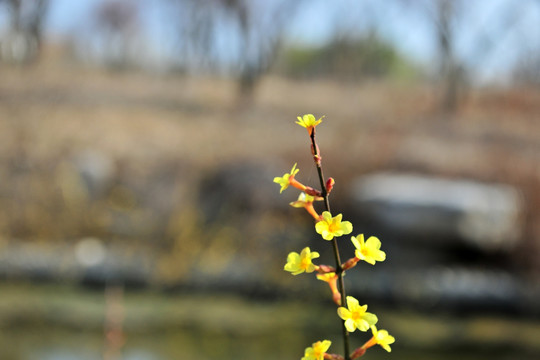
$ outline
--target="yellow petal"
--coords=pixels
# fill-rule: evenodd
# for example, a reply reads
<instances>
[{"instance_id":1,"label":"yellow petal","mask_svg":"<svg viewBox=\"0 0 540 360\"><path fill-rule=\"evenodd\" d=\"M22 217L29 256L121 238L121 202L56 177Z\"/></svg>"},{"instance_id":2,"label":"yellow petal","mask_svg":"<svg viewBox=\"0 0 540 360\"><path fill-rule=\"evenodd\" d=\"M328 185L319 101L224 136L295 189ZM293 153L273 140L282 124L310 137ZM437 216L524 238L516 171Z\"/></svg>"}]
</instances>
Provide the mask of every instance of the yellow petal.
<instances>
[{"instance_id":1,"label":"yellow petal","mask_svg":"<svg viewBox=\"0 0 540 360\"><path fill-rule=\"evenodd\" d=\"M296 162L293 166L293 168L291 170L290 175L292 176L296 175L299 171L300 170L296 168L297 164Z\"/></svg>"},{"instance_id":2,"label":"yellow petal","mask_svg":"<svg viewBox=\"0 0 540 360\"><path fill-rule=\"evenodd\" d=\"M345 221L341 223L341 229L344 235L345 234L350 234L352 232L353 228L351 222L347 221Z\"/></svg>"},{"instance_id":3,"label":"yellow petal","mask_svg":"<svg viewBox=\"0 0 540 360\"><path fill-rule=\"evenodd\" d=\"M356 249L360 249L360 244L358 239L356 238L364 235L357 235L357 237L353 236L351 237L351 241L355 247Z\"/></svg>"},{"instance_id":4,"label":"yellow petal","mask_svg":"<svg viewBox=\"0 0 540 360\"><path fill-rule=\"evenodd\" d=\"M368 326L366 330L372 325L374 325L378 322L378 318L375 314L367 312L367 313L364 314L363 318L368 324Z\"/></svg>"},{"instance_id":5,"label":"yellow petal","mask_svg":"<svg viewBox=\"0 0 540 360\"><path fill-rule=\"evenodd\" d=\"M362 319L358 320L357 320L355 324L357 328L361 331L367 331L369 328L370 327L368 322L366 320Z\"/></svg>"},{"instance_id":6,"label":"yellow petal","mask_svg":"<svg viewBox=\"0 0 540 360\"><path fill-rule=\"evenodd\" d=\"M334 238L334 234L328 231L323 231L323 233L321 234L324 240L332 240Z\"/></svg>"},{"instance_id":7,"label":"yellow petal","mask_svg":"<svg viewBox=\"0 0 540 360\"><path fill-rule=\"evenodd\" d=\"M300 261L300 256L299 254L295 252L292 252L288 254L287 261L289 263L299 263Z\"/></svg>"},{"instance_id":8,"label":"yellow petal","mask_svg":"<svg viewBox=\"0 0 540 360\"><path fill-rule=\"evenodd\" d=\"M374 249L380 249L381 245L381 243L379 239L377 237L371 236L366 242L366 247Z\"/></svg>"},{"instance_id":9,"label":"yellow petal","mask_svg":"<svg viewBox=\"0 0 540 360\"><path fill-rule=\"evenodd\" d=\"M346 301L347 299L347 305L348 309L352 310L355 308L359 307L359 303L358 300L351 296L347 296ZM367 310L367 305L366 308Z\"/></svg>"},{"instance_id":10,"label":"yellow petal","mask_svg":"<svg viewBox=\"0 0 540 360\"><path fill-rule=\"evenodd\" d=\"M328 223L330 223L332 220L332 216L330 212L326 211L325 210L322 214L323 220L327 222Z\"/></svg>"},{"instance_id":11,"label":"yellow petal","mask_svg":"<svg viewBox=\"0 0 540 360\"><path fill-rule=\"evenodd\" d=\"M284 266L284 270L290 272L297 272L299 268L295 265L290 263L288 263Z\"/></svg>"},{"instance_id":12,"label":"yellow petal","mask_svg":"<svg viewBox=\"0 0 540 360\"><path fill-rule=\"evenodd\" d=\"M344 324L348 332L354 332L356 328L355 322L351 319L350 318L346 320Z\"/></svg>"},{"instance_id":13,"label":"yellow petal","mask_svg":"<svg viewBox=\"0 0 540 360\"><path fill-rule=\"evenodd\" d=\"M321 350L322 352L326 352L329 348L331 345L331 341L327 340L323 340L321 343Z\"/></svg>"},{"instance_id":14,"label":"yellow petal","mask_svg":"<svg viewBox=\"0 0 540 360\"><path fill-rule=\"evenodd\" d=\"M343 307L339 307L337 310L338 315L341 319L346 320L350 318L351 318L351 313L347 308Z\"/></svg>"},{"instance_id":15,"label":"yellow petal","mask_svg":"<svg viewBox=\"0 0 540 360\"><path fill-rule=\"evenodd\" d=\"M310 253L310 249L309 247L305 247L301 252L300 256L301 258L302 259L308 257L309 257Z\"/></svg>"}]
</instances>

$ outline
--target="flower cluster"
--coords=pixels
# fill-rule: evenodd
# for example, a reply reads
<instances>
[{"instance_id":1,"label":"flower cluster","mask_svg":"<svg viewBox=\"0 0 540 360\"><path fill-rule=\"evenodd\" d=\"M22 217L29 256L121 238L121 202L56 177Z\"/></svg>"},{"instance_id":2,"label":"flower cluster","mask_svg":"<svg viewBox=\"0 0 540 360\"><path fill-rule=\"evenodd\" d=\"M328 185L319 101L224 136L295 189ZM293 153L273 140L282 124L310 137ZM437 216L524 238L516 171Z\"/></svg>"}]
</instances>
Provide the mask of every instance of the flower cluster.
<instances>
[{"instance_id":1,"label":"flower cluster","mask_svg":"<svg viewBox=\"0 0 540 360\"><path fill-rule=\"evenodd\" d=\"M305 209L315 220L315 230L324 240L333 242L333 246L336 263L335 267L322 264L314 264L312 260L320 258L320 254L306 247L298 253L293 251L288 254L284 270L294 275L316 272L316 278L327 283L332 293L332 298L337 306L337 315L343 321L344 335L345 357L327 352L331 345L329 340L318 341L305 349L303 360L320 360L327 359L334 360L355 359L363 355L367 349L377 344L387 351L391 351L390 345L396 340L385 330L377 330L378 317L374 314L367 311L368 305L361 305L357 299L351 296L346 296L343 280L346 271L354 267L361 261L373 265L386 259L386 254L381 249L381 242L377 237L371 236L365 241L363 234L351 237L351 241L355 248L355 256L342 263L339 255L337 238L353 233L353 227L350 221L343 221L343 214L333 216L329 209L328 197L335 184L334 178L329 178L325 181L322 171L320 151L315 141L315 129L322 121L324 117L317 119L311 113L298 118L296 123L307 129L311 142L311 150L321 183L321 191L303 184L294 177L299 173L296 162L290 171L279 177L275 177L274 182L280 185L280 193L291 186L301 191L296 201L289 203L292 207ZM372 329L372 337L362 346L349 353L348 334L358 330L365 333L368 329ZM320 215L316 210L314 205L315 201L323 201L326 209ZM342 302L346 299L346 307Z\"/></svg>"}]
</instances>

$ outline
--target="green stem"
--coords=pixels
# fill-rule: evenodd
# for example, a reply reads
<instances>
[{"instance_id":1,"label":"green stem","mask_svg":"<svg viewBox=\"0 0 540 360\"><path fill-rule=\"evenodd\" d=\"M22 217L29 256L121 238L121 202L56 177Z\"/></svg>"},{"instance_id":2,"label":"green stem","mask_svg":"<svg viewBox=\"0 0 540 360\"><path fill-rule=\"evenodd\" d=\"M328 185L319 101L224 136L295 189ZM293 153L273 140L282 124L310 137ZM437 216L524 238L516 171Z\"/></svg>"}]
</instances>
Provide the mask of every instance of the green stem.
<instances>
[{"instance_id":1,"label":"green stem","mask_svg":"<svg viewBox=\"0 0 540 360\"><path fill-rule=\"evenodd\" d=\"M341 303L343 304L346 298L346 293L343 278L343 271L340 258L339 250L336 238L334 236L332 243L336 266L336 272L338 276L338 286L341 296ZM326 183L324 177L323 170L320 161L315 160L315 162L321 186L321 194L324 199L324 202L326 211L331 212L328 193L326 189ZM342 322L342 327L344 346L344 350L345 360L350 360L349 334L345 326L344 322ZM315 139L315 129L314 127L310 134L310 135L314 159L316 159L320 156Z\"/></svg>"}]
</instances>

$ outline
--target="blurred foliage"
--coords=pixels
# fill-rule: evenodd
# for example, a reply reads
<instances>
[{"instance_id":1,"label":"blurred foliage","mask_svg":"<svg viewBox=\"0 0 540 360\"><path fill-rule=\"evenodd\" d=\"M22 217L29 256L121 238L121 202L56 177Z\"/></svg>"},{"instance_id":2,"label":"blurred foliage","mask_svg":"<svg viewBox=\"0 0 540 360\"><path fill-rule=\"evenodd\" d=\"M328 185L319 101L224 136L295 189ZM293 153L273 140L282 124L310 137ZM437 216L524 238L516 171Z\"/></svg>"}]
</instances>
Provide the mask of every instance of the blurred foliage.
<instances>
[{"instance_id":1,"label":"blurred foliage","mask_svg":"<svg viewBox=\"0 0 540 360\"><path fill-rule=\"evenodd\" d=\"M279 62L278 69L287 75L294 78L335 77L341 80L356 81L367 78L413 79L419 76L419 69L409 60L397 51L393 45L380 38L377 33L373 32L366 36L356 38L344 36L338 36L323 46L317 47L311 47L292 46L285 50L283 55Z\"/></svg>"}]
</instances>

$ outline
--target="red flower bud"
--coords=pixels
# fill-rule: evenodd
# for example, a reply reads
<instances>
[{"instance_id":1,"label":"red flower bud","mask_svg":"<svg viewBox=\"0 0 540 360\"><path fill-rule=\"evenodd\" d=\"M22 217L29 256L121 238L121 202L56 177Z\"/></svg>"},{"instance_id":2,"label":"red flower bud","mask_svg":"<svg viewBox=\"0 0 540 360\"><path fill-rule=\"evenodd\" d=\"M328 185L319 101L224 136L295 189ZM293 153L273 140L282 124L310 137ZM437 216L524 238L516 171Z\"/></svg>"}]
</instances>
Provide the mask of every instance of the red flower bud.
<instances>
[{"instance_id":1,"label":"red flower bud","mask_svg":"<svg viewBox=\"0 0 540 360\"><path fill-rule=\"evenodd\" d=\"M312 188L308 186L306 186L304 190L303 190L306 194L317 197L321 197L321 195L322 195L320 191Z\"/></svg>"},{"instance_id":2,"label":"red flower bud","mask_svg":"<svg viewBox=\"0 0 540 360\"><path fill-rule=\"evenodd\" d=\"M366 350L364 347L359 347L361 348L357 348L351 355L351 359L355 359L359 357L360 357L365 354Z\"/></svg>"},{"instance_id":3,"label":"red flower bud","mask_svg":"<svg viewBox=\"0 0 540 360\"><path fill-rule=\"evenodd\" d=\"M348 260L343 264L342 265L342 270L344 271L349 269L355 266L360 259L356 257L355 257Z\"/></svg>"},{"instance_id":4,"label":"red flower bud","mask_svg":"<svg viewBox=\"0 0 540 360\"><path fill-rule=\"evenodd\" d=\"M334 186L335 182L335 180L331 177L327 179L325 187L328 194L330 193Z\"/></svg>"},{"instance_id":5,"label":"red flower bud","mask_svg":"<svg viewBox=\"0 0 540 360\"><path fill-rule=\"evenodd\" d=\"M324 359L327 360L342 360L344 359L343 356L336 354L325 353L324 355Z\"/></svg>"},{"instance_id":6,"label":"red flower bud","mask_svg":"<svg viewBox=\"0 0 540 360\"><path fill-rule=\"evenodd\" d=\"M323 264L319 266L319 273L323 274L325 273L334 272L336 271L335 268L328 265L325 265Z\"/></svg>"}]
</instances>

